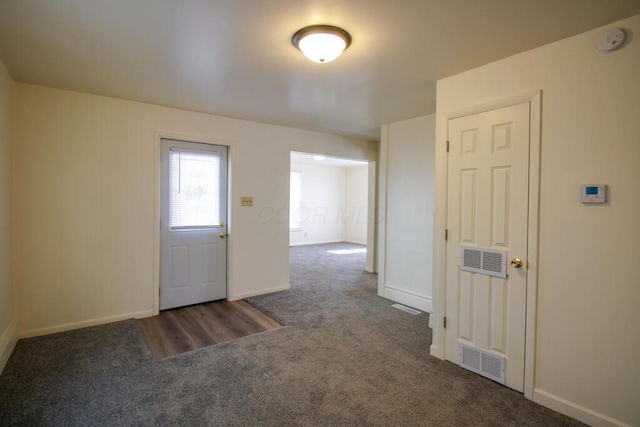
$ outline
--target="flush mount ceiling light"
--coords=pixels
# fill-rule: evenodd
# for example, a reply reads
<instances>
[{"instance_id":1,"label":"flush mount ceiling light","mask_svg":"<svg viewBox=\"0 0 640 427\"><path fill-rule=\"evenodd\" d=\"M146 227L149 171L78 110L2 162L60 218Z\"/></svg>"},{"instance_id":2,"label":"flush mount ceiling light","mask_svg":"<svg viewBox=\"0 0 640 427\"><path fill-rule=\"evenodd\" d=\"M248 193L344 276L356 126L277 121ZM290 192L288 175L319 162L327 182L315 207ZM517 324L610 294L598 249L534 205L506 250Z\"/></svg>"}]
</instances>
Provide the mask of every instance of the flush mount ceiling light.
<instances>
[{"instance_id":1,"label":"flush mount ceiling light","mask_svg":"<svg viewBox=\"0 0 640 427\"><path fill-rule=\"evenodd\" d=\"M326 157L322 155L313 155L313 159L315 159L317 161L322 161L326 159Z\"/></svg>"},{"instance_id":2,"label":"flush mount ceiling light","mask_svg":"<svg viewBox=\"0 0 640 427\"><path fill-rule=\"evenodd\" d=\"M292 39L293 45L297 48L309 59L318 63L327 63L332 61L338 57L351 43L351 36L344 30L337 27L326 25L315 25L303 28L295 33Z\"/></svg>"}]
</instances>

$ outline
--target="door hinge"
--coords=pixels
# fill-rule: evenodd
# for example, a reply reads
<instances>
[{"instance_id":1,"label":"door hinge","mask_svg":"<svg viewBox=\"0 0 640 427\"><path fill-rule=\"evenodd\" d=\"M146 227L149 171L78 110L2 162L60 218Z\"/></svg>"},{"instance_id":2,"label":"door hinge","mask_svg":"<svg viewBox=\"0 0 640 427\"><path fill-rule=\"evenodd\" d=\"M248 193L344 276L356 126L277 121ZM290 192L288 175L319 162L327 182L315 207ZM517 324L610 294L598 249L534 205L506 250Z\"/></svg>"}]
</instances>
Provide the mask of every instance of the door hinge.
<instances>
[{"instance_id":1,"label":"door hinge","mask_svg":"<svg viewBox=\"0 0 640 427\"><path fill-rule=\"evenodd\" d=\"M446 142L446 152L449 153L449 149L450 143L448 139Z\"/></svg>"},{"instance_id":2,"label":"door hinge","mask_svg":"<svg viewBox=\"0 0 640 427\"><path fill-rule=\"evenodd\" d=\"M445 241L448 241L448 229L445 229Z\"/></svg>"},{"instance_id":3,"label":"door hinge","mask_svg":"<svg viewBox=\"0 0 640 427\"><path fill-rule=\"evenodd\" d=\"M443 319L443 328L446 328L447 326L447 320L446 315Z\"/></svg>"}]
</instances>

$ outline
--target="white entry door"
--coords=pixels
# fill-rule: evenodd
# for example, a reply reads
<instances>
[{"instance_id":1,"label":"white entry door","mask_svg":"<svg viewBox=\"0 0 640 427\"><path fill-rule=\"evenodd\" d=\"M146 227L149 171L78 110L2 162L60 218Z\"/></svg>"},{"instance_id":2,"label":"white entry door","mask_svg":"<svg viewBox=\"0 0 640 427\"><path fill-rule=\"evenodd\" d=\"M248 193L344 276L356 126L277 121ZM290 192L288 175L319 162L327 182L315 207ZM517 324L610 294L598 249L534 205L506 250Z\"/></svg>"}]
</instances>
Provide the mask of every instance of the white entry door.
<instances>
[{"instance_id":1,"label":"white entry door","mask_svg":"<svg viewBox=\"0 0 640 427\"><path fill-rule=\"evenodd\" d=\"M446 359L500 382L520 392L524 389L525 329L526 312L529 150L530 127L529 103L514 106L449 120L448 125L449 145L447 221L448 238L446 246Z\"/></svg>"},{"instance_id":2,"label":"white entry door","mask_svg":"<svg viewBox=\"0 0 640 427\"><path fill-rule=\"evenodd\" d=\"M214 145L162 139L161 174L161 248L160 309L166 309L226 298L227 256L226 229L227 217L227 147Z\"/></svg>"}]
</instances>

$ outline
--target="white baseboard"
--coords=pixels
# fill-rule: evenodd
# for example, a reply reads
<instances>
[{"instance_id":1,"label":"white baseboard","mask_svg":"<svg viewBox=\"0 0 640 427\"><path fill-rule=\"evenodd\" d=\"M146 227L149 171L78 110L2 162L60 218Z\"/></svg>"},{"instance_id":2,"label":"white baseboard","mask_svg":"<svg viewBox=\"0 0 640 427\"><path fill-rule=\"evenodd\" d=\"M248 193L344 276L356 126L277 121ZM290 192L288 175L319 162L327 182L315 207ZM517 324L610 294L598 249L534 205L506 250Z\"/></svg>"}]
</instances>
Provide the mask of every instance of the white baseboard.
<instances>
[{"instance_id":1,"label":"white baseboard","mask_svg":"<svg viewBox=\"0 0 640 427\"><path fill-rule=\"evenodd\" d=\"M5 329L0 337L0 372L1 374L8 360L16 345L18 339L16 331L17 329L17 319L12 319L9 324Z\"/></svg>"},{"instance_id":2,"label":"white baseboard","mask_svg":"<svg viewBox=\"0 0 640 427\"><path fill-rule=\"evenodd\" d=\"M344 240L343 242L354 244L366 246L367 244L367 242L363 242L351 240Z\"/></svg>"},{"instance_id":3,"label":"white baseboard","mask_svg":"<svg viewBox=\"0 0 640 427\"><path fill-rule=\"evenodd\" d=\"M227 300L229 301L233 301L242 299L255 296L273 293L288 290L290 289L290 285L288 284L283 286L271 288L243 294L234 294L228 295Z\"/></svg>"},{"instance_id":4,"label":"white baseboard","mask_svg":"<svg viewBox=\"0 0 640 427\"><path fill-rule=\"evenodd\" d=\"M383 297L411 307L431 313L433 312L432 296L422 292L403 288L393 284L385 283L383 289Z\"/></svg>"},{"instance_id":5,"label":"white baseboard","mask_svg":"<svg viewBox=\"0 0 640 427\"><path fill-rule=\"evenodd\" d=\"M345 241L341 240L331 240L329 241L312 241L308 242L290 243L289 246L297 246L312 245L325 244L342 243Z\"/></svg>"},{"instance_id":6,"label":"white baseboard","mask_svg":"<svg viewBox=\"0 0 640 427\"><path fill-rule=\"evenodd\" d=\"M631 425L597 412L593 410L550 393L536 388L534 390L533 401L556 411L594 427L631 427Z\"/></svg>"},{"instance_id":7,"label":"white baseboard","mask_svg":"<svg viewBox=\"0 0 640 427\"><path fill-rule=\"evenodd\" d=\"M142 311L94 319L57 325L48 327L31 329L18 332L18 338L27 338L45 335L93 326L125 320L133 318L141 318L153 316L154 314L152 309Z\"/></svg>"},{"instance_id":8,"label":"white baseboard","mask_svg":"<svg viewBox=\"0 0 640 427\"><path fill-rule=\"evenodd\" d=\"M361 245L365 246L368 244L365 242L360 242L348 240L332 240L328 241L314 241L306 242L290 243L289 246L295 246L312 245L325 244L344 243L348 243Z\"/></svg>"}]
</instances>

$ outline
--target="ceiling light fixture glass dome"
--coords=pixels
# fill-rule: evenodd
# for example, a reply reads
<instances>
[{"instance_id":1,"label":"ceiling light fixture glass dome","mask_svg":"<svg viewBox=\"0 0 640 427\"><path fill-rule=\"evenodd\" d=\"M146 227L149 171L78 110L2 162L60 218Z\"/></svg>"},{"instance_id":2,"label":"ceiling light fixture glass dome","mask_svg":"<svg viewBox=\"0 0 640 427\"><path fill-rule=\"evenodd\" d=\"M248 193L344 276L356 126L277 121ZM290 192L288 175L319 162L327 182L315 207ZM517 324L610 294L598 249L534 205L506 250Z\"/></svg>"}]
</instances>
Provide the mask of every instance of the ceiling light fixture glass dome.
<instances>
[{"instance_id":1,"label":"ceiling light fixture glass dome","mask_svg":"<svg viewBox=\"0 0 640 427\"><path fill-rule=\"evenodd\" d=\"M318 63L327 63L336 59L351 43L351 36L344 30L337 27L326 25L315 25L307 27L301 29L295 33L292 39L293 45L297 48L309 59Z\"/></svg>"}]
</instances>

